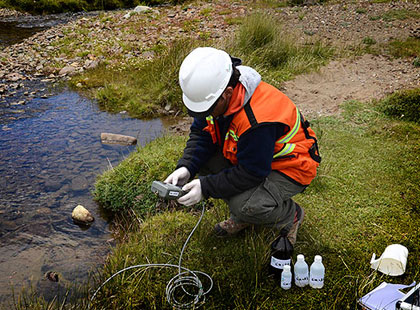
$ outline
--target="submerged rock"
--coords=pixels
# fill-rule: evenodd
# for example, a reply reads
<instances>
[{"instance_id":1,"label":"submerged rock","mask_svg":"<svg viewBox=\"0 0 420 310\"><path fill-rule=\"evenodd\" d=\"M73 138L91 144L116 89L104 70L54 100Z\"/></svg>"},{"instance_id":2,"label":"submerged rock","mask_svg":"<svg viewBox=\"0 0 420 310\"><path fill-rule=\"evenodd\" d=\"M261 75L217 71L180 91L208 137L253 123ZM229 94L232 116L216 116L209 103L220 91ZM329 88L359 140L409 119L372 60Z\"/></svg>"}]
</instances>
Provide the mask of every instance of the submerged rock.
<instances>
[{"instance_id":1,"label":"submerged rock","mask_svg":"<svg viewBox=\"0 0 420 310\"><path fill-rule=\"evenodd\" d=\"M87 189L89 184L88 185L88 180L83 176L78 176L74 178L73 177L71 184L71 189L74 191L82 191Z\"/></svg>"},{"instance_id":2,"label":"submerged rock","mask_svg":"<svg viewBox=\"0 0 420 310\"><path fill-rule=\"evenodd\" d=\"M79 224L83 224L87 225L93 222L94 221L94 217L91 214L86 208L81 205L79 205L75 207L72 213L72 220Z\"/></svg>"}]
</instances>

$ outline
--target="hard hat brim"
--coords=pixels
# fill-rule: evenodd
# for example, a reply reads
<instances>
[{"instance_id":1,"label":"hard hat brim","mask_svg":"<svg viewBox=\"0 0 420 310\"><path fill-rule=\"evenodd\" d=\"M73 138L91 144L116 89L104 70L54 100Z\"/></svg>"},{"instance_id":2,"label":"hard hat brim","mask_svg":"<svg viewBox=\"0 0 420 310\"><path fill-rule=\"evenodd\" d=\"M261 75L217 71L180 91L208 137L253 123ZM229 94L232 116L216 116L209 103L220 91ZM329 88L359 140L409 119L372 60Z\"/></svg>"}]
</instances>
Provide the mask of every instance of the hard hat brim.
<instances>
[{"instance_id":1,"label":"hard hat brim","mask_svg":"<svg viewBox=\"0 0 420 310\"><path fill-rule=\"evenodd\" d=\"M201 112L207 111L214 103L214 101L210 101L196 102L191 100L183 93L182 97L184 105L188 108L187 109L200 113ZM216 97L217 99L220 94Z\"/></svg>"},{"instance_id":2,"label":"hard hat brim","mask_svg":"<svg viewBox=\"0 0 420 310\"><path fill-rule=\"evenodd\" d=\"M210 115L213 111L217 104L218 100L218 98L211 106L208 110L202 112L198 112L188 109L188 106L187 109L188 113L191 117L198 118L204 118Z\"/></svg>"}]
</instances>

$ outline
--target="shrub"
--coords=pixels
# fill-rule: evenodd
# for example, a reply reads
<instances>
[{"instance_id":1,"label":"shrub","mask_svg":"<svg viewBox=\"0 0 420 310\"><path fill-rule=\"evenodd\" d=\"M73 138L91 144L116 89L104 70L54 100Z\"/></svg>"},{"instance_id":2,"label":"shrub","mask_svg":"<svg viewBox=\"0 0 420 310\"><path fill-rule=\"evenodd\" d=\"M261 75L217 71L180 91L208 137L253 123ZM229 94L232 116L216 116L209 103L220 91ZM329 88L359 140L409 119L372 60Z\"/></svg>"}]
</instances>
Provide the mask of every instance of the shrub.
<instances>
[{"instance_id":1,"label":"shrub","mask_svg":"<svg viewBox=\"0 0 420 310\"><path fill-rule=\"evenodd\" d=\"M382 108L384 113L389 116L420 123L420 88L402 91L395 93L382 101Z\"/></svg>"}]
</instances>

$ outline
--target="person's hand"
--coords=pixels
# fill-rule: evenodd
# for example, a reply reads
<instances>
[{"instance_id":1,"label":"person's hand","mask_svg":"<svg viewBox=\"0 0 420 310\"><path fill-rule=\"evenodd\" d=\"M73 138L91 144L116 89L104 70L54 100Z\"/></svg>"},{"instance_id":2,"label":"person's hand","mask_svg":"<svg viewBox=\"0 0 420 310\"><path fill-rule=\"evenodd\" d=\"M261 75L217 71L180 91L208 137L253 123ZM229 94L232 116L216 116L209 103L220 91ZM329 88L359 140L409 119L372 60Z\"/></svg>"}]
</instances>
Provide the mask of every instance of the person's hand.
<instances>
[{"instance_id":1,"label":"person's hand","mask_svg":"<svg viewBox=\"0 0 420 310\"><path fill-rule=\"evenodd\" d=\"M190 173L186 167L182 167L177 169L173 172L165 179L164 183L170 183L174 185L183 186L189 179L191 175L190 174Z\"/></svg>"},{"instance_id":2,"label":"person's hand","mask_svg":"<svg viewBox=\"0 0 420 310\"><path fill-rule=\"evenodd\" d=\"M192 181L183 186L182 189L184 191L188 191L188 193L187 193L180 198L179 197L178 202L184 205L189 206L193 205L199 202L200 202L203 197L201 187L201 183L199 179L196 179Z\"/></svg>"}]
</instances>

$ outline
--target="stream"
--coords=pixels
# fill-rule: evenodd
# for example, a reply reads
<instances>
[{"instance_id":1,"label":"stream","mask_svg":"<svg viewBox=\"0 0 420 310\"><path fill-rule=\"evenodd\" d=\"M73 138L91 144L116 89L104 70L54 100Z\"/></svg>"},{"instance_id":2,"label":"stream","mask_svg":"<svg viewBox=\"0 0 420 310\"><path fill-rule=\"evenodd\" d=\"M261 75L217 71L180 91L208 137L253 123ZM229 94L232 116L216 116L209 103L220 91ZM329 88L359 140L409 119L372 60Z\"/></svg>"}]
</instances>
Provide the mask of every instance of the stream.
<instances>
[{"instance_id":1,"label":"stream","mask_svg":"<svg viewBox=\"0 0 420 310\"><path fill-rule=\"evenodd\" d=\"M0 272L0 304L6 304L11 302L12 291L17 296L23 287L33 287L39 295L51 301L57 293L63 296L66 288L82 285L88 280L89 272L99 269L114 244L110 233L109 220L94 201L91 193L97 176L106 170L114 167L137 148L162 135L166 127L162 119L146 120L132 119L123 113L111 114L101 111L95 103L66 88L55 88L45 83L35 81L25 86L32 90L46 87L51 95L47 98L34 97L28 104L14 106L6 99L0 102ZM117 133L137 137L137 146L106 145L101 143L99 135L103 132ZM96 221L88 228L80 227L73 223L71 216L72 211L79 203L91 212ZM7 27L14 30L4 31L6 23L0 23L0 42L18 42L22 37L12 39L1 34L16 32L16 24L7 23ZM56 272L59 276L59 282L48 281L45 276L50 271ZM12 100L18 100L25 95L18 92ZM29 33L19 32L24 37Z\"/></svg>"}]
</instances>

